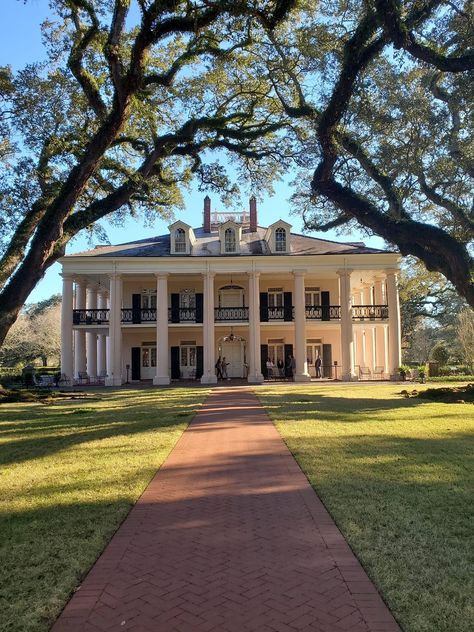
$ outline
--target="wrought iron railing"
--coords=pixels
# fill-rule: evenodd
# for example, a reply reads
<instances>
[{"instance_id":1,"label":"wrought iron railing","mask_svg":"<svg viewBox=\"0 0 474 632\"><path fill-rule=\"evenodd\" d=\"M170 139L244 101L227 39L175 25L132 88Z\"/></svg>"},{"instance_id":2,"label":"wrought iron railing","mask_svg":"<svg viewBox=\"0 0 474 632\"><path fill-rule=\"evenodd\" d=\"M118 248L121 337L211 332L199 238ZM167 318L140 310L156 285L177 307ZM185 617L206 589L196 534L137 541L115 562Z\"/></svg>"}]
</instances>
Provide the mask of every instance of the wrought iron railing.
<instances>
[{"instance_id":1,"label":"wrought iron railing","mask_svg":"<svg viewBox=\"0 0 474 632\"><path fill-rule=\"evenodd\" d=\"M373 320L388 319L388 305L353 305L352 308L352 318L356 320Z\"/></svg>"},{"instance_id":2,"label":"wrought iron railing","mask_svg":"<svg viewBox=\"0 0 474 632\"><path fill-rule=\"evenodd\" d=\"M168 313L169 322L176 323L196 323L196 308L179 308L169 308Z\"/></svg>"},{"instance_id":3,"label":"wrought iron railing","mask_svg":"<svg viewBox=\"0 0 474 632\"><path fill-rule=\"evenodd\" d=\"M216 307L215 310L215 322L224 321L249 321L249 311L248 307Z\"/></svg>"},{"instance_id":4,"label":"wrought iron railing","mask_svg":"<svg viewBox=\"0 0 474 632\"><path fill-rule=\"evenodd\" d=\"M306 319L313 320L321 320L325 321L330 320L339 320L341 316L341 310L340 306L322 305L318 305L316 306L305 306L305 313Z\"/></svg>"},{"instance_id":5,"label":"wrought iron railing","mask_svg":"<svg viewBox=\"0 0 474 632\"><path fill-rule=\"evenodd\" d=\"M73 325L94 325L109 324L110 309L73 309ZM156 308L121 308L121 323L135 324L156 322L157 314ZM357 320L381 320L388 319L388 305L353 305L352 310L352 319ZM305 317L309 320L341 320L341 306L305 306ZM247 322L249 318L249 307L216 307L215 312L215 321L234 321ZM261 319L267 316L268 321L279 321L294 320L294 308L280 306L261 308ZM168 320L172 323L196 323L197 308L168 308Z\"/></svg>"},{"instance_id":6,"label":"wrought iron railing","mask_svg":"<svg viewBox=\"0 0 474 632\"><path fill-rule=\"evenodd\" d=\"M73 309L73 324L78 325L101 324L109 322L109 309Z\"/></svg>"}]
</instances>

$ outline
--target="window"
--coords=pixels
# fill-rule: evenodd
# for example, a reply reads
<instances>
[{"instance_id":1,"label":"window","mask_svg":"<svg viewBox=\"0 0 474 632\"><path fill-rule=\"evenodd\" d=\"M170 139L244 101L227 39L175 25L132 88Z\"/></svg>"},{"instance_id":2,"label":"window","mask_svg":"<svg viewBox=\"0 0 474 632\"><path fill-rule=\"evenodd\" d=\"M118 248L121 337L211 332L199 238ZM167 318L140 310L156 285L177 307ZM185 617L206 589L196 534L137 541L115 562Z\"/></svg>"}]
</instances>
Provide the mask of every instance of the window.
<instances>
[{"instance_id":1,"label":"window","mask_svg":"<svg viewBox=\"0 0 474 632\"><path fill-rule=\"evenodd\" d=\"M142 308L145 309L156 309L157 305L157 298L156 291L146 291L148 292L142 294Z\"/></svg>"},{"instance_id":2,"label":"window","mask_svg":"<svg viewBox=\"0 0 474 632\"><path fill-rule=\"evenodd\" d=\"M235 230L232 228L227 228L225 231L225 251L226 253L235 252L236 250L236 243Z\"/></svg>"},{"instance_id":3,"label":"window","mask_svg":"<svg viewBox=\"0 0 474 632\"><path fill-rule=\"evenodd\" d=\"M196 298L195 289L185 288L180 291L180 308L185 309L194 309L196 306Z\"/></svg>"},{"instance_id":4,"label":"window","mask_svg":"<svg viewBox=\"0 0 474 632\"><path fill-rule=\"evenodd\" d=\"M306 287L305 290L305 306L308 307L320 306L320 287Z\"/></svg>"},{"instance_id":5,"label":"window","mask_svg":"<svg viewBox=\"0 0 474 632\"><path fill-rule=\"evenodd\" d=\"M278 227L275 232L275 252L286 252L287 248L286 230L282 227Z\"/></svg>"},{"instance_id":6,"label":"window","mask_svg":"<svg viewBox=\"0 0 474 632\"><path fill-rule=\"evenodd\" d=\"M156 346L151 347L143 346L142 349L142 367L145 368L156 367L157 363L157 350Z\"/></svg>"},{"instance_id":7,"label":"window","mask_svg":"<svg viewBox=\"0 0 474 632\"><path fill-rule=\"evenodd\" d=\"M283 307L283 301L284 303L283 294L283 288L268 288L268 307Z\"/></svg>"},{"instance_id":8,"label":"window","mask_svg":"<svg viewBox=\"0 0 474 632\"><path fill-rule=\"evenodd\" d=\"M184 229L180 228L177 228L175 232L175 252L178 253L185 253L186 251L186 235Z\"/></svg>"},{"instance_id":9,"label":"window","mask_svg":"<svg viewBox=\"0 0 474 632\"><path fill-rule=\"evenodd\" d=\"M307 339L306 351L308 366L314 365L318 357L322 358L322 343L321 339Z\"/></svg>"}]
</instances>

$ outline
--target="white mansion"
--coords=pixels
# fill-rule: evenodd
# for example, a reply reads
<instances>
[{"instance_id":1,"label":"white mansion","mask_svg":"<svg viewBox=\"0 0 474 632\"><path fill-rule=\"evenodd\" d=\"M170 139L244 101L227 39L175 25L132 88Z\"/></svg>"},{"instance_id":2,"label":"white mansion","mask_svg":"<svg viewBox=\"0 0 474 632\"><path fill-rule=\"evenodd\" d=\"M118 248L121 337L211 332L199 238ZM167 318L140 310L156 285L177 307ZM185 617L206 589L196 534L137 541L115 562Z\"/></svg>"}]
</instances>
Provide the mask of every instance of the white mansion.
<instances>
[{"instance_id":1,"label":"white mansion","mask_svg":"<svg viewBox=\"0 0 474 632\"><path fill-rule=\"evenodd\" d=\"M104 246L62 258L63 278L61 372L70 379L86 376L105 379L106 385L119 385L127 381L150 380L159 385L181 378L198 379L204 384L216 383L216 358L226 357L228 377L246 378L250 383L260 383L281 361L293 364L292 376L295 381L308 381L321 371L321 376L350 381L365 376L394 376L400 363L400 322L397 282L400 254L368 248L362 243L341 243L293 234L289 224L281 220L264 229L257 225L257 201L251 197L249 213L211 213L211 200L205 197L203 228L194 229L180 220L172 224L167 235L114 246Z\"/></svg>"}]
</instances>

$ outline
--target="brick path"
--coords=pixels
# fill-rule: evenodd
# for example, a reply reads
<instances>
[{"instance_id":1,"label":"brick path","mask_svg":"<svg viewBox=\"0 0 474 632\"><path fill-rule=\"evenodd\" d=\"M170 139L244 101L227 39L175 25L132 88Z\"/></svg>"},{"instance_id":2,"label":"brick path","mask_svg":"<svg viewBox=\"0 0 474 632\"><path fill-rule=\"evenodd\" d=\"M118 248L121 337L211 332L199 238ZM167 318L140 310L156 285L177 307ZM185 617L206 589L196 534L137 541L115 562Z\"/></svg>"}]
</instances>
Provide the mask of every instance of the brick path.
<instances>
[{"instance_id":1,"label":"brick path","mask_svg":"<svg viewBox=\"0 0 474 632\"><path fill-rule=\"evenodd\" d=\"M248 390L229 390L220 388L213 391L196 417L71 600L54 626L52 632L132 631L137 632L266 632L343 632L401 632L395 621L291 455L253 393Z\"/></svg>"}]
</instances>

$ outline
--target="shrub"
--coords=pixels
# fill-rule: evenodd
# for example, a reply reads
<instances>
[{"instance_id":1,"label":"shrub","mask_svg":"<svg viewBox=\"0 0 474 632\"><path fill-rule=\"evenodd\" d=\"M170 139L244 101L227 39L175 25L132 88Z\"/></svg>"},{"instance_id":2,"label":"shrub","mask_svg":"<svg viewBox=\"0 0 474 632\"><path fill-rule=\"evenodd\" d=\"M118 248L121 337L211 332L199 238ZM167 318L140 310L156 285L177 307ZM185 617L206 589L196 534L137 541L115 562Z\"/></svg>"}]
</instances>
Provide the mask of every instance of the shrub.
<instances>
[{"instance_id":1,"label":"shrub","mask_svg":"<svg viewBox=\"0 0 474 632\"><path fill-rule=\"evenodd\" d=\"M449 357L449 352L446 346L443 342L438 342L432 349L430 355L431 359L438 362L441 367L447 364Z\"/></svg>"}]
</instances>

